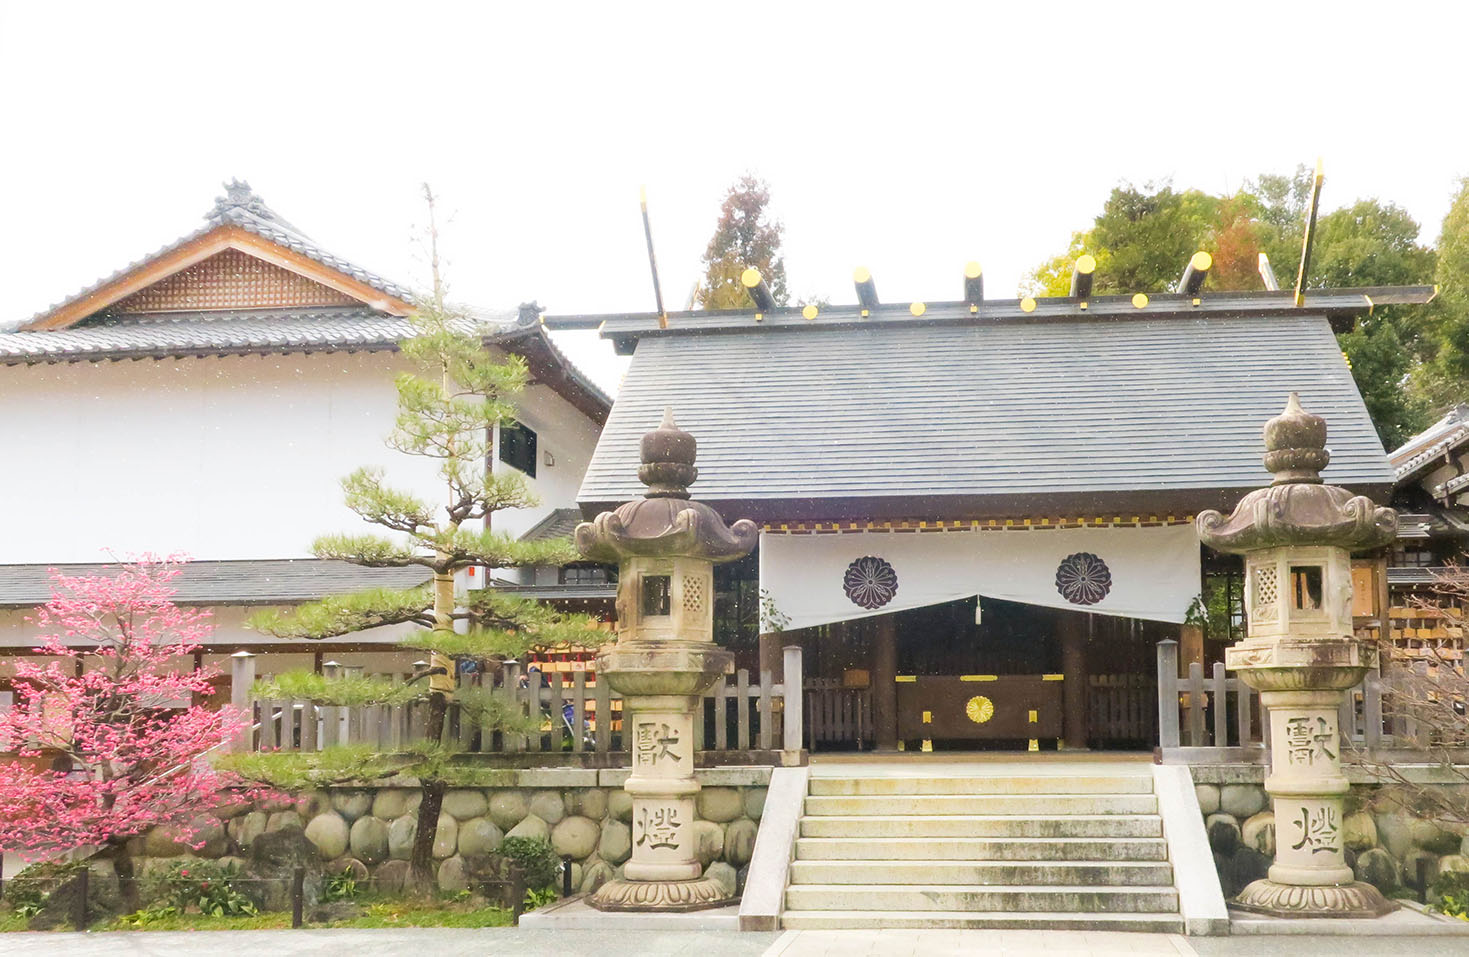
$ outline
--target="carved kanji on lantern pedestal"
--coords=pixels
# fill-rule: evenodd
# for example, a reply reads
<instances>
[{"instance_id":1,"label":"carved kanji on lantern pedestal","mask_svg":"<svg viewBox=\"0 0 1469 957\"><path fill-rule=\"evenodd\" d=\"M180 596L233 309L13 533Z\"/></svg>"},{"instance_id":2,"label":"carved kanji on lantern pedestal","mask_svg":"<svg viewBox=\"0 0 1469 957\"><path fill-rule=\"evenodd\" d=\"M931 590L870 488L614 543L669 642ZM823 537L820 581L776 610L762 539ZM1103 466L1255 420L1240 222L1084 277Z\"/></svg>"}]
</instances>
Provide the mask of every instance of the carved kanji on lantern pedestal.
<instances>
[{"instance_id":1,"label":"carved kanji on lantern pedestal","mask_svg":"<svg viewBox=\"0 0 1469 957\"><path fill-rule=\"evenodd\" d=\"M1377 663L1377 646L1354 637L1352 629L1350 551L1384 546L1395 539L1396 518L1393 511L1322 482L1319 473L1328 463L1325 420L1305 412L1292 392L1284 413L1265 424L1266 466L1275 476L1272 486L1247 493L1228 518L1216 511L1201 512L1196 522L1201 541L1217 550L1244 554L1248 637L1226 651L1226 664L1259 693L1270 723L1271 763L1265 787L1273 799L1277 850L1268 878L1250 883L1234 901L1241 909L1284 916L1356 917L1381 915L1393 907L1372 885L1357 882L1343 855L1342 801L1350 786L1341 770L1337 714L1346 690L1356 686Z\"/></svg>"},{"instance_id":2,"label":"carved kanji on lantern pedestal","mask_svg":"<svg viewBox=\"0 0 1469 957\"><path fill-rule=\"evenodd\" d=\"M598 889L589 902L603 910L689 910L725 904L731 897L720 884L704 877L691 837L698 783L694 777L694 724L703 695L732 664L732 655L712 642L713 564L747 555L758 539L758 528L746 519L728 527L714 509L690 499L687 487L697 478L695 437L678 429L667 411L661 426L642 437L640 479L650 487L643 500L630 502L577 527L575 544L588 560L619 563L617 645L597 656L597 675L624 696L623 738L632 755L632 772L624 787L633 799L633 849L622 876Z\"/></svg>"}]
</instances>

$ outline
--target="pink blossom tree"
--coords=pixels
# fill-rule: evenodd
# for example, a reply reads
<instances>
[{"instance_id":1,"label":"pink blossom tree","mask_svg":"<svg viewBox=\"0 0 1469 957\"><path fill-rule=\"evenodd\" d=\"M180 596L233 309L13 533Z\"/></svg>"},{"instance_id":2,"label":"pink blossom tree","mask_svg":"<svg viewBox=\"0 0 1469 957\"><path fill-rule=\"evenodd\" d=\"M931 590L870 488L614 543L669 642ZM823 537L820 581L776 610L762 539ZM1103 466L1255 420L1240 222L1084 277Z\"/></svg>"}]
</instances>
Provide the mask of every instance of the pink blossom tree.
<instances>
[{"instance_id":1,"label":"pink blossom tree","mask_svg":"<svg viewBox=\"0 0 1469 957\"><path fill-rule=\"evenodd\" d=\"M207 612L174 606L171 582L180 570L180 560L144 558L109 577L69 577L53 571L52 597L33 620L41 629L40 659L15 658L14 707L0 715L0 846L32 858L96 844L110 849L122 877L132 872L123 847L128 839L158 825L178 824L221 802L220 789L234 784L212 768L206 755L243 729L245 717L234 710L216 710L193 703L212 692L213 671L195 671L190 658L211 630Z\"/></svg>"}]
</instances>

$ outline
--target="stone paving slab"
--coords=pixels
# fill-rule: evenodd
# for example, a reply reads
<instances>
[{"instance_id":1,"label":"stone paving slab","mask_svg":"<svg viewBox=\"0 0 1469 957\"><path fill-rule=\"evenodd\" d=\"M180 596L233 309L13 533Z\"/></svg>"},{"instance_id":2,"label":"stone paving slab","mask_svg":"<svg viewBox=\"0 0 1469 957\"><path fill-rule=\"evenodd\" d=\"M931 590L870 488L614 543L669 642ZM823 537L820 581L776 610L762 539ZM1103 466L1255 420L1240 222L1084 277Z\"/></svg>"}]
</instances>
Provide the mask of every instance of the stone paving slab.
<instances>
[{"instance_id":1,"label":"stone paving slab","mask_svg":"<svg viewBox=\"0 0 1469 957\"><path fill-rule=\"evenodd\" d=\"M845 957L849 955L891 955L895 957L939 957L946 955L986 955L990 957L1037 954L1055 957L1066 955L1101 957L1192 957L1196 954L1184 937L1177 935L1087 931L913 930L865 931L787 931L765 953L765 957Z\"/></svg>"},{"instance_id":2,"label":"stone paving slab","mask_svg":"<svg viewBox=\"0 0 1469 957\"><path fill-rule=\"evenodd\" d=\"M628 931L739 931L739 903L721 907L684 913L655 914L626 912L603 912L591 907L584 896L576 896L521 916L521 928L554 930L573 929L593 929L613 933Z\"/></svg>"},{"instance_id":3,"label":"stone paving slab","mask_svg":"<svg viewBox=\"0 0 1469 957\"><path fill-rule=\"evenodd\" d=\"M1469 939L1469 923L1424 911L1418 904L1406 903L1402 907L1380 918L1368 919L1292 919L1265 917L1231 909L1231 934L1237 936L1401 937L1459 937Z\"/></svg>"}]
</instances>

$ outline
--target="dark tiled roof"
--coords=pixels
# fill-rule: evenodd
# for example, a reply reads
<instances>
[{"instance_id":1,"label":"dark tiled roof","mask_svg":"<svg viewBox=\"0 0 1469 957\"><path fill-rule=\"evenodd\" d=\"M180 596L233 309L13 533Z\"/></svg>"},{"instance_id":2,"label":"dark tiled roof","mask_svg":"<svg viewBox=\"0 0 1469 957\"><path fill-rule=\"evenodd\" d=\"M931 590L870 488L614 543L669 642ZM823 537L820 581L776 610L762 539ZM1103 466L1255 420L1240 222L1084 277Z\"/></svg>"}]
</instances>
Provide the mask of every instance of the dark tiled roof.
<instances>
[{"instance_id":1,"label":"dark tiled roof","mask_svg":"<svg viewBox=\"0 0 1469 957\"><path fill-rule=\"evenodd\" d=\"M376 587L407 588L427 582L431 573L420 567L396 568L366 568L343 562L312 559L246 560L196 561L184 565L172 584L176 590L175 601L184 605L246 605L308 602L332 595ZM62 565L28 564L24 565L0 565L0 607L32 607L46 602L50 596L52 568L70 576L112 575L119 566L112 564L74 564Z\"/></svg>"},{"instance_id":2,"label":"dark tiled roof","mask_svg":"<svg viewBox=\"0 0 1469 957\"><path fill-rule=\"evenodd\" d=\"M293 251L398 299L412 303L416 298L411 290L328 252L268 207L243 183L226 184L227 196L217 199L214 208L206 214L204 226L102 278L64 300L40 311L26 322L33 322L87 295L223 225L233 225Z\"/></svg>"},{"instance_id":3,"label":"dark tiled roof","mask_svg":"<svg viewBox=\"0 0 1469 957\"><path fill-rule=\"evenodd\" d=\"M555 510L521 536L520 541L537 541L570 538L574 532L577 525L583 521L581 510L573 507Z\"/></svg>"},{"instance_id":4,"label":"dark tiled roof","mask_svg":"<svg viewBox=\"0 0 1469 957\"><path fill-rule=\"evenodd\" d=\"M951 517L992 505L1065 506L1120 501L1129 492L1142 509L1168 507L1169 495L1192 508L1212 489L1215 502L1267 482L1260 429L1295 389L1308 410L1327 418L1332 456L1326 480L1383 495L1394 477L1328 322L1322 315L1148 315L1134 309L1134 317L932 323L886 322L825 328L819 320L783 330L746 321L739 330L641 339L577 497L585 508L600 508L638 496L639 439L671 405L679 425L697 437L699 478L692 492L704 501L738 503L756 518L861 514Z\"/></svg>"},{"instance_id":5,"label":"dark tiled roof","mask_svg":"<svg viewBox=\"0 0 1469 957\"><path fill-rule=\"evenodd\" d=\"M1461 404L1453 408L1432 426L1411 438L1388 455L1399 483L1421 469L1469 440L1469 405Z\"/></svg>"}]
</instances>

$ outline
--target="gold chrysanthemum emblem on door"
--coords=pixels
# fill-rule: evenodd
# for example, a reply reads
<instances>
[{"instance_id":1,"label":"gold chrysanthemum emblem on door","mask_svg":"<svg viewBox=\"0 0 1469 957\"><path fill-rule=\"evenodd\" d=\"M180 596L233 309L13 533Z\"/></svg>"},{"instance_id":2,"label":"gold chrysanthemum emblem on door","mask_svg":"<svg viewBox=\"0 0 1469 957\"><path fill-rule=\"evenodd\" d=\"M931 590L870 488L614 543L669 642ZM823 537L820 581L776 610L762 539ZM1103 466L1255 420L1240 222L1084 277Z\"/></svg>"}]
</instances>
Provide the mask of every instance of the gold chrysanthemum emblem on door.
<instances>
[{"instance_id":1,"label":"gold chrysanthemum emblem on door","mask_svg":"<svg viewBox=\"0 0 1469 957\"><path fill-rule=\"evenodd\" d=\"M986 696L974 696L968 700L965 706L966 716L975 723L985 723L993 717L995 709L992 701Z\"/></svg>"}]
</instances>

